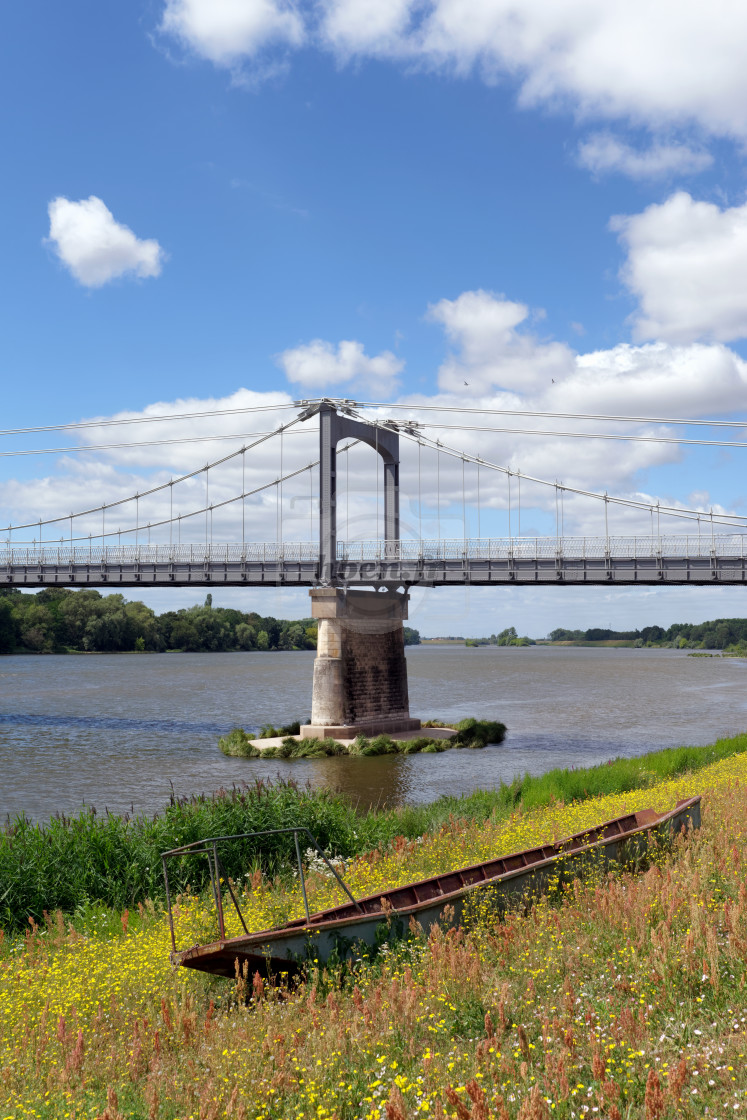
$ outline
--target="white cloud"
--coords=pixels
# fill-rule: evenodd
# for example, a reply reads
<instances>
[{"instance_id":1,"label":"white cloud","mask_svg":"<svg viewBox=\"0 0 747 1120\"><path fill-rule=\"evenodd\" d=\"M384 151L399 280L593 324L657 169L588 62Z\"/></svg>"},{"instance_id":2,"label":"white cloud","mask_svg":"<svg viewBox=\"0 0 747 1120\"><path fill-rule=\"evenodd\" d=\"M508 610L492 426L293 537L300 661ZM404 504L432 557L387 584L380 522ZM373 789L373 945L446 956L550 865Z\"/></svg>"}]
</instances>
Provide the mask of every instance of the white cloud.
<instances>
[{"instance_id":1,"label":"white cloud","mask_svg":"<svg viewBox=\"0 0 747 1120\"><path fill-rule=\"evenodd\" d=\"M625 3L602 3L598 0L462 0L302 0L297 4L281 0L166 0L161 29L216 64L232 67L273 43L285 49L312 43L345 59L353 55L386 58L458 75L478 72L489 83L507 78L518 84L521 105L565 107L588 119L627 120L655 129L693 126L715 135L747 137L747 67L743 66L747 33L747 6L735 0L715 0L709 5L669 0L629 0ZM658 158L675 160L671 153Z\"/></svg>"},{"instance_id":2,"label":"white cloud","mask_svg":"<svg viewBox=\"0 0 747 1120\"><path fill-rule=\"evenodd\" d=\"M520 6L513 0L434 0L414 46L418 56L464 73L478 67L488 78L508 74L521 81L521 100L526 105L567 103L586 116L630 119L653 125L695 122L714 133L747 135L747 70L743 63L747 28L747 7L732 0L717 0L708 6L671 0L629 0L625 3L601 3L597 0L524 0Z\"/></svg>"},{"instance_id":3,"label":"white cloud","mask_svg":"<svg viewBox=\"0 0 747 1120\"><path fill-rule=\"evenodd\" d=\"M579 146L578 155L579 163L597 176L614 172L620 173L635 179L653 179L679 174L693 174L703 171L712 164L713 158L707 151L694 148L684 144L664 143L653 144L646 150L636 149L608 132L595 133Z\"/></svg>"},{"instance_id":4,"label":"white cloud","mask_svg":"<svg viewBox=\"0 0 747 1120\"><path fill-rule=\"evenodd\" d=\"M320 387L342 377L346 396L352 383L380 378L386 397L411 408L393 415L422 422L429 437L522 472L522 533L552 532L555 516L554 479L593 491L687 505L725 507L739 484L707 459L692 463L677 444L580 439L551 432L620 433L620 425L609 422L506 415L457 415L426 410L421 405L544 412L696 417L747 410L747 362L723 345L658 343L582 353L539 336L525 305L480 290L434 304L429 313L454 350L442 367L439 393L398 398L392 382L403 362L388 352L369 359L360 343L314 343L285 352L280 363ZM111 419L170 418L159 422L76 430L83 452L58 458L41 475L0 479L0 505L15 525L107 503L106 531L123 529L122 543L132 543L136 513L139 517L141 543L148 539L148 525L181 513L181 527L151 529L151 540L201 543L212 526L214 541L248 540L275 541L282 508L284 540L313 540L316 532L316 473L303 470L318 459L318 432L313 419L265 442L205 473L200 468L294 417L291 392L277 386L266 393L241 389L226 397L159 402ZM461 537L463 483L471 535L476 535L477 472L474 465L443 457L438 471L435 452L402 440L402 521L408 533L447 537ZM373 449L356 446L345 458L339 481L340 539L370 539L375 529L377 491ZM505 477L483 468L480 491L483 535L505 534L508 491ZM567 495L562 506L566 532L598 534L604 522L601 502ZM648 532L648 517L610 507L611 532ZM285 484L281 508L274 487L223 508L217 503L276 480L282 472L303 471ZM101 512L75 520L75 536L100 535ZM646 423L625 425L630 434L673 435L682 430ZM117 507L114 501L165 483L160 493ZM70 533L67 518L43 534L50 542ZM196 469L195 477L171 489L169 479ZM34 523L27 531L13 531L14 542L39 535ZM681 463L684 470L657 476L655 469ZM126 442L132 446L96 451L96 445ZM393 413L384 406L368 414L385 420ZM215 507L209 522L199 510L207 501ZM546 488L526 481L526 474L550 481ZM465 430L442 429L434 425L463 422ZM133 446L150 440L168 441L154 447ZM182 417L211 410L210 418ZM514 516L519 494L513 481Z\"/></svg>"},{"instance_id":5,"label":"white cloud","mask_svg":"<svg viewBox=\"0 0 747 1120\"><path fill-rule=\"evenodd\" d=\"M624 344L605 350L577 353L564 344L545 340L526 327L529 309L495 294L467 291L453 301L443 300L430 309L429 317L443 326L454 349L439 371L440 403L489 409L588 414L697 417L747 409L747 363L724 345L654 343L640 346ZM606 488L618 494L634 495L640 488L640 472L680 460L683 452L677 444L614 441L572 438L574 432L620 433L620 426L609 422L505 416L481 422L503 428L529 430L523 434L506 431L487 436L467 432L446 435L460 447L547 480L560 476L567 482L594 491ZM626 425L630 434L671 436L676 433L659 424ZM596 509L580 509L568 504L569 522L586 528ZM433 414L417 414L417 402L430 403L427 398L413 398L414 418L433 424ZM536 438L531 431L571 433L569 437ZM454 474L452 501L459 503L460 478ZM498 508L505 508L505 495L498 484L495 500Z\"/></svg>"},{"instance_id":6,"label":"white cloud","mask_svg":"<svg viewBox=\"0 0 747 1120\"><path fill-rule=\"evenodd\" d=\"M747 336L747 204L722 210L716 204L694 200L687 192L677 192L661 204L654 204L639 214L614 218L611 224L627 251L627 259L621 273L623 280L639 301L641 308L633 320L637 338L660 338L681 343L700 338L726 341Z\"/></svg>"},{"instance_id":7,"label":"white cloud","mask_svg":"<svg viewBox=\"0 0 747 1120\"><path fill-rule=\"evenodd\" d=\"M342 340L336 348L329 342L317 339L277 355L277 362L291 382L308 387L325 387L329 385L353 381L380 388L383 392L392 391L397 374L403 369L405 363L390 351L385 351L374 357L367 356L360 341Z\"/></svg>"},{"instance_id":8,"label":"white cloud","mask_svg":"<svg viewBox=\"0 0 747 1120\"><path fill-rule=\"evenodd\" d=\"M671 344L665 341L641 345L621 344L611 349L577 353L564 343L542 340L532 330L522 329L530 316L527 306L479 289L463 293L455 300L443 300L429 308L428 318L441 324L455 348L438 371L441 391L463 395L465 380L484 403L499 395L504 403L494 407L510 407L509 398L526 402L519 406L548 411L637 415L670 415L675 399L677 416L692 417L747 408L747 363L728 347L717 344Z\"/></svg>"},{"instance_id":9,"label":"white cloud","mask_svg":"<svg viewBox=\"0 0 747 1120\"><path fill-rule=\"evenodd\" d=\"M466 384L478 393L496 387L524 392L551 385L554 378L558 379L569 372L573 364L573 352L564 344L556 342L542 343L533 336L519 333L516 328L528 319L529 311L525 305L507 300L502 296L482 290L464 292L455 300L442 300L428 309L428 319L442 324L450 341L458 347L458 353L450 356L439 370L439 385L444 391L461 392Z\"/></svg>"},{"instance_id":10,"label":"white cloud","mask_svg":"<svg viewBox=\"0 0 747 1120\"><path fill-rule=\"evenodd\" d=\"M322 6L321 34L324 42L342 57L357 54L396 55L409 52L405 42L411 16L412 0L325 0Z\"/></svg>"},{"instance_id":11,"label":"white cloud","mask_svg":"<svg viewBox=\"0 0 747 1120\"><path fill-rule=\"evenodd\" d=\"M299 46L304 38L304 24L294 6L274 0L167 0L161 27L163 31L173 35L197 54L218 65L235 66L242 58L254 56L261 50L271 44Z\"/></svg>"},{"instance_id":12,"label":"white cloud","mask_svg":"<svg viewBox=\"0 0 747 1120\"><path fill-rule=\"evenodd\" d=\"M141 240L126 226L116 221L111 212L99 197L91 197L75 202L63 197L56 198L49 203L48 210L50 222L49 241L53 246L58 257L80 283L88 287L99 287L116 278L131 273L139 277L154 277L160 274L164 256L161 246L155 239Z\"/></svg>"}]
</instances>

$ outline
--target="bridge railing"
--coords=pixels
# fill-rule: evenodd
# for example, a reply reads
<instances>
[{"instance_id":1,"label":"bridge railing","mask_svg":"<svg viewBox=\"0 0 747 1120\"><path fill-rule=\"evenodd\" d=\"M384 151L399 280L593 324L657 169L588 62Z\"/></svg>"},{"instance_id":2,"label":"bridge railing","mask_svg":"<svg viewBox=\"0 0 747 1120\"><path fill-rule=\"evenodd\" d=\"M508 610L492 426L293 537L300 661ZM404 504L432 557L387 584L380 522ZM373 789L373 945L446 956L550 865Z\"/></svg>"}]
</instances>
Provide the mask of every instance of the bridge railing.
<instances>
[{"instance_id":1,"label":"bridge railing","mask_svg":"<svg viewBox=\"0 0 747 1120\"><path fill-rule=\"evenodd\" d=\"M246 543L174 545L164 544L140 545L71 545L28 544L0 547L0 565L98 565L165 564L267 562L317 563L319 546L316 542Z\"/></svg>"},{"instance_id":2,"label":"bridge railing","mask_svg":"<svg viewBox=\"0 0 747 1120\"><path fill-rule=\"evenodd\" d=\"M747 534L718 534L713 536L703 534L679 536L553 537L419 540L338 542L338 560L347 562L443 560L542 560L559 558L567 561L613 557L617 559L641 559L662 556L677 558L744 557L747 551Z\"/></svg>"},{"instance_id":3,"label":"bridge railing","mask_svg":"<svg viewBox=\"0 0 747 1120\"><path fill-rule=\"evenodd\" d=\"M337 561L352 563L440 561L538 560L559 559L569 562L610 557L617 560L665 557L689 559L714 557L744 559L747 554L747 534L734 533L713 535L615 536L504 538L337 542ZM140 564L302 563L317 564L319 552L317 542L300 542L122 545L24 543L0 545L0 566L63 566L74 565L109 566Z\"/></svg>"}]
</instances>

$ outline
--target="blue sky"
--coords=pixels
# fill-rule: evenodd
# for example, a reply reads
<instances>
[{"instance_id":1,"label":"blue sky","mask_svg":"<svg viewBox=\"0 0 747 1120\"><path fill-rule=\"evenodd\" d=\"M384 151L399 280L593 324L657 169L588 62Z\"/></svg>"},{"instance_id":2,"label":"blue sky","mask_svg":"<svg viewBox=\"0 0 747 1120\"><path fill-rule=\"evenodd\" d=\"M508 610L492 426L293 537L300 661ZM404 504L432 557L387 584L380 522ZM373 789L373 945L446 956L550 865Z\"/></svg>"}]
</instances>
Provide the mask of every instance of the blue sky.
<instances>
[{"instance_id":1,"label":"blue sky","mask_svg":"<svg viewBox=\"0 0 747 1120\"><path fill-rule=\"evenodd\" d=\"M41 2L4 9L0 75L6 112L0 133L6 169L3 183L0 352L7 428L128 415L177 413L330 395L372 400L689 418L742 417L747 405L747 209L744 186L747 14L729 0L702 7L636 0L617 11L594 0L392 0L326 0L314 5L273 0L152 0L116 5ZM689 507L746 513L742 451L450 432L455 444L546 479ZM427 609L436 629L473 633L512 623L538 636L554 625L629 624L743 614L742 593L687 589L645 595L631 591L553 595L432 593ZM13 524L130 493L221 453L228 444L216 438L214 445L4 459L0 468L0 508ZM58 433L3 438L1 450L102 442L103 428L87 435ZM288 614L306 611L303 596L233 594L233 601ZM235 421L161 424L165 437L241 431ZM524 513L524 531L550 532L554 503L539 495ZM446 471L444 518L460 533L460 471ZM495 492L482 531L506 532L506 497ZM598 532L588 511L568 503L570 531ZM742 438L744 431L691 428L672 430L691 438ZM269 509L258 507L254 536L269 533ZM566 430L576 422L542 421L533 426ZM127 429L131 439L154 438L145 426ZM162 609L188 593L153 598Z\"/></svg>"}]
</instances>

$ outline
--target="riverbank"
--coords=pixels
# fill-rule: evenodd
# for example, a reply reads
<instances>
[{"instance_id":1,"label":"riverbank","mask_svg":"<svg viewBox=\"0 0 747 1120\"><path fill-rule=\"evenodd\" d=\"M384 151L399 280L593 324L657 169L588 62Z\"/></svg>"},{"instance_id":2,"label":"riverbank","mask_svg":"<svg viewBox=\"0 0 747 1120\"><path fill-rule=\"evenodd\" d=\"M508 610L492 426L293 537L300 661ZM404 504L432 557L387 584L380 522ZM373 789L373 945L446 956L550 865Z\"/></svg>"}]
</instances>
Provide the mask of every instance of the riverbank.
<instances>
[{"instance_id":1,"label":"riverbank","mask_svg":"<svg viewBox=\"0 0 747 1120\"><path fill-rule=\"evenodd\" d=\"M395 1120L417 1116L533 1120L600 1115L612 1117L726 1116L747 1103L743 998L747 917L742 873L747 857L747 753L742 752L643 789L513 812L506 819L452 817L418 843L403 838L349 862L345 877L358 894L482 858L563 836L626 809L670 807L679 798L703 792L703 829L654 860L647 873L576 883L560 901L511 915L497 927L476 919L470 929L400 944L348 976L312 972L302 986L281 995L249 981L250 1005L235 1005L235 985L170 970L168 925L156 906L120 914L82 903L72 923L54 917L24 939L7 939L0 948L0 1006L4 1027L0 1041L0 1098L7 1120L93 1117L178 1120L193 1118ZM252 926L279 914L301 912L301 901L284 881L253 874L244 892ZM183 898L179 912L177 936L193 940L209 917L199 898ZM308 881L314 907L329 894L329 880L312 871Z\"/></svg>"},{"instance_id":2,"label":"riverbank","mask_svg":"<svg viewBox=\"0 0 747 1120\"><path fill-rule=\"evenodd\" d=\"M499 826L514 814L557 804L583 804L602 795L623 796L642 791L735 756L747 755L747 734L702 747L673 748L580 770L559 769L460 797L447 796L425 805L359 812L349 799L325 789L311 790L292 782L256 783L213 795L172 800L159 815L135 817L101 814L92 809L73 817L58 817L41 826L21 817L0 832L0 928L9 933L27 928L30 920L43 923L45 911L75 912L82 899L118 910L164 899L160 852L210 836L237 834L301 825L308 827L324 850L348 860L370 851L385 851L399 836L410 842L435 833L452 819ZM263 869L273 875L293 866L295 851L292 838L285 836L261 843L248 839L227 847L221 857L226 873L240 880L258 868L261 852ZM202 890L207 881L207 866L196 860L173 869L172 891Z\"/></svg>"}]
</instances>

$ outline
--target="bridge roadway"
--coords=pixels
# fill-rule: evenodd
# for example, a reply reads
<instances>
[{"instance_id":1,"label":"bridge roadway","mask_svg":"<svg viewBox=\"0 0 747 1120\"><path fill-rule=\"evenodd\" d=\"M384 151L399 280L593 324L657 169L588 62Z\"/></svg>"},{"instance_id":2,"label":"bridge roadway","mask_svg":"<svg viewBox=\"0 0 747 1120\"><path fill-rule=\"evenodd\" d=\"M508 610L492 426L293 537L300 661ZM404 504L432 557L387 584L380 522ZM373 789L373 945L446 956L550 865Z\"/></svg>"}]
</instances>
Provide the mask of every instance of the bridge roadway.
<instances>
[{"instance_id":1,"label":"bridge roadway","mask_svg":"<svg viewBox=\"0 0 747 1120\"><path fill-rule=\"evenodd\" d=\"M311 587L330 582L345 585L501 586L515 584L592 585L747 584L747 535L735 534L709 536L518 538L471 540L338 542L336 573L320 573L318 545L306 542L187 545L156 544L143 546L19 544L0 549L0 586L36 589L47 586L118 588L152 586L272 586Z\"/></svg>"}]
</instances>

